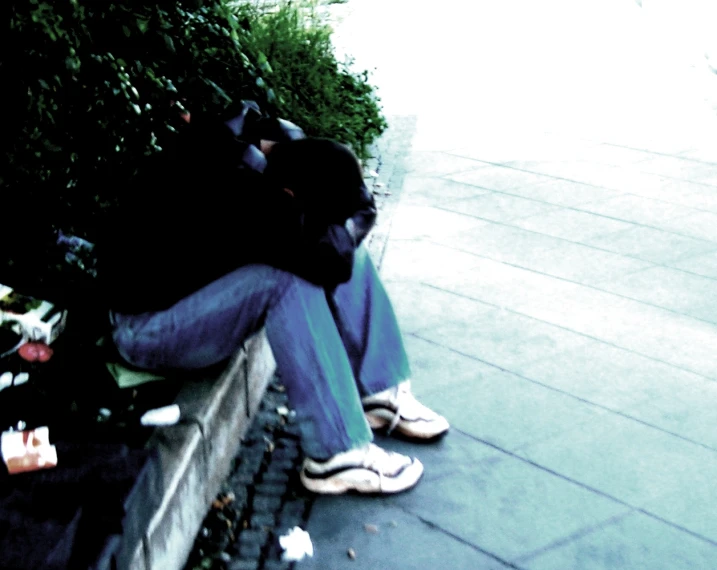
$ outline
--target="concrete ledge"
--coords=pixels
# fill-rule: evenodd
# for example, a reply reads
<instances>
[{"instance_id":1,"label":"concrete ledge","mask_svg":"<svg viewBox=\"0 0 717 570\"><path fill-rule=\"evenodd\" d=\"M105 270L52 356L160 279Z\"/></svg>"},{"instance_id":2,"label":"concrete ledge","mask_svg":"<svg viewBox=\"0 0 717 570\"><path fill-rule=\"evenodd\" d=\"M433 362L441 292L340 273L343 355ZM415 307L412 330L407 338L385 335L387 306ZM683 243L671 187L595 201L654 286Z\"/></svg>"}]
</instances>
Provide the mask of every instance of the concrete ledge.
<instances>
[{"instance_id":1,"label":"concrete ledge","mask_svg":"<svg viewBox=\"0 0 717 570\"><path fill-rule=\"evenodd\" d=\"M177 398L182 414L182 422L175 426L157 429L147 445L158 451L163 493L159 508L151 519L141 544L133 544L131 570L179 570L184 567L198 531L212 501L229 472L232 461L260 403L264 392L275 370L275 362L264 333L263 330L249 340L218 379L205 378L187 382Z\"/></svg>"}]
</instances>

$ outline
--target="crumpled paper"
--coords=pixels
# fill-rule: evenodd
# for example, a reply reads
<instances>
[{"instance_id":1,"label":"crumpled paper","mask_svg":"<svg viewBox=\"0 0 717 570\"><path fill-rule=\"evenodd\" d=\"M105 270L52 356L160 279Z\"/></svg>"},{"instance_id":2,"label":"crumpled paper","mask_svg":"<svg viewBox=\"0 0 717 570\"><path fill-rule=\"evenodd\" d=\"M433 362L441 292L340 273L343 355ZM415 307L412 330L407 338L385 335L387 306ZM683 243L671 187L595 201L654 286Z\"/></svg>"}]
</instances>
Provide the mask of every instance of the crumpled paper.
<instances>
[{"instance_id":1,"label":"crumpled paper","mask_svg":"<svg viewBox=\"0 0 717 570\"><path fill-rule=\"evenodd\" d=\"M310 538L309 533L297 526L293 528L285 535L279 537L279 541L280 545L284 551L282 555L282 560L291 562L303 560L306 556L313 557L313 545Z\"/></svg>"}]
</instances>

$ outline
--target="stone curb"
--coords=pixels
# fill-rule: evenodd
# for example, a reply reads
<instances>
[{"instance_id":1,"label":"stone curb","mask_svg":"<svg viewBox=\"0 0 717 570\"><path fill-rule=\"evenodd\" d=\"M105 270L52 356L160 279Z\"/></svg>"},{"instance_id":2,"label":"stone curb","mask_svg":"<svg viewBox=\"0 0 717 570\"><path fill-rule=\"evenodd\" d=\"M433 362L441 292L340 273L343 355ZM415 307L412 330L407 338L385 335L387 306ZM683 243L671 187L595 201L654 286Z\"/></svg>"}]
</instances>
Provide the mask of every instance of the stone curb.
<instances>
[{"instance_id":1,"label":"stone curb","mask_svg":"<svg viewBox=\"0 0 717 570\"><path fill-rule=\"evenodd\" d=\"M242 437L249 428L267 385L274 373L275 363L263 330L249 340L220 377L213 381L207 378L189 382L182 389L176 401L182 413L182 421L174 426L157 428L146 447L158 451L162 494L158 509L154 513L140 542L134 545L122 545L132 552L130 567L134 570L169 570L182 568L190 553L194 539L206 514L208 508L230 470ZM126 519L132 519L133 513L129 512Z\"/></svg>"}]
</instances>

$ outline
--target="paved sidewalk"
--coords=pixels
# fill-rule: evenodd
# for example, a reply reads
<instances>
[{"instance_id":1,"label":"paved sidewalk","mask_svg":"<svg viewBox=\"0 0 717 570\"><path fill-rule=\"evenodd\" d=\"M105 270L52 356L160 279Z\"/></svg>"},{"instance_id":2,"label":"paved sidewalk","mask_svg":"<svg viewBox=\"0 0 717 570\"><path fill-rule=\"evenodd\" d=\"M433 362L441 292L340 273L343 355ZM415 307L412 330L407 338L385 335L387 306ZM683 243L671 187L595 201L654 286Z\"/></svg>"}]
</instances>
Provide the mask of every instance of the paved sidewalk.
<instances>
[{"instance_id":1,"label":"paved sidewalk","mask_svg":"<svg viewBox=\"0 0 717 570\"><path fill-rule=\"evenodd\" d=\"M631 569L717 569L717 194L717 122L703 90L712 84L698 68L651 59L652 36L641 21L639 5L626 1L475 2L444 0L440 14L421 3L351 0L338 31L361 65L381 67L376 75L389 115L414 118L415 132L405 134L402 184L390 188L395 198L381 268L402 325L414 369L415 393L451 420L454 431L439 444L419 446L378 438L384 446L418 455L427 468L423 481L412 491L391 498L319 497L308 522L316 555L296 568ZM375 32L351 45L352 31L371 22Z\"/></svg>"}]
</instances>

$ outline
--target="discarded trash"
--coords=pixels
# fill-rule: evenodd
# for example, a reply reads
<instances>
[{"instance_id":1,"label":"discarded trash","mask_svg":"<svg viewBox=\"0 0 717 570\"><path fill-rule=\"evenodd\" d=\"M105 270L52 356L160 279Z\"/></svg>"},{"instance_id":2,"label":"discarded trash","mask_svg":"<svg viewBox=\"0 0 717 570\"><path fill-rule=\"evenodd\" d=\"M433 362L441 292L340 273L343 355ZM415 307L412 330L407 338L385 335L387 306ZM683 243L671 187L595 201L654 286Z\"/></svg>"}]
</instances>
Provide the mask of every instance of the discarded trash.
<instances>
[{"instance_id":1,"label":"discarded trash","mask_svg":"<svg viewBox=\"0 0 717 570\"><path fill-rule=\"evenodd\" d=\"M356 553L354 549L352 548L348 548L347 553L348 557L352 560L355 560L356 558Z\"/></svg>"},{"instance_id":2,"label":"discarded trash","mask_svg":"<svg viewBox=\"0 0 717 570\"><path fill-rule=\"evenodd\" d=\"M15 376L13 380L13 384L14 386L18 386L27 383L29 380L30 374L27 372L20 372Z\"/></svg>"},{"instance_id":3,"label":"discarded trash","mask_svg":"<svg viewBox=\"0 0 717 570\"><path fill-rule=\"evenodd\" d=\"M392 521L388 524L393 528L396 528L398 525L396 521Z\"/></svg>"},{"instance_id":4,"label":"discarded trash","mask_svg":"<svg viewBox=\"0 0 717 570\"><path fill-rule=\"evenodd\" d=\"M369 176L373 178L377 178L379 175L377 171L375 170L370 170L368 173Z\"/></svg>"},{"instance_id":5,"label":"discarded trash","mask_svg":"<svg viewBox=\"0 0 717 570\"><path fill-rule=\"evenodd\" d=\"M12 386L18 386L27 383L29 380L29 373L25 372L19 372L14 378L12 372L6 372L0 375L0 391L4 389L8 388Z\"/></svg>"},{"instance_id":6,"label":"discarded trash","mask_svg":"<svg viewBox=\"0 0 717 570\"><path fill-rule=\"evenodd\" d=\"M379 530L377 526L373 524L366 524L365 523L364 528L367 533L376 534L380 531Z\"/></svg>"},{"instance_id":7,"label":"discarded trash","mask_svg":"<svg viewBox=\"0 0 717 570\"><path fill-rule=\"evenodd\" d=\"M13 381L13 373L11 372L6 372L1 375L0 376L0 390L2 390L11 386Z\"/></svg>"},{"instance_id":8,"label":"discarded trash","mask_svg":"<svg viewBox=\"0 0 717 570\"><path fill-rule=\"evenodd\" d=\"M293 528L285 535L279 537L279 542L281 547L284 551L282 555L282 560L291 562L303 560L305 556L313 557L313 545L310 538L309 533L297 526Z\"/></svg>"},{"instance_id":9,"label":"discarded trash","mask_svg":"<svg viewBox=\"0 0 717 570\"><path fill-rule=\"evenodd\" d=\"M112 414L112 410L102 407L104 408L99 408L98 413L98 419L100 419L100 421L104 421L110 418Z\"/></svg>"},{"instance_id":10,"label":"discarded trash","mask_svg":"<svg viewBox=\"0 0 717 570\"><path fill-rule=\"evenodd\" d=\"M19 473L55 467L58 461L55 445L50 445L49 432L49 427L40 427L33 430L3 432L0 446L3 459L7 467L9 474Z\"/></svg>"},{"instance_id":11,"label":"discarded trash","mask_svg":"<svg viewBox=\"0 0 717 570\"><path fill-rule=\"evenodd\" d=\"M50 360L53 354L53 349L41 342L27 342L18 349L18 353L21 358L29 362L37 362L44 363Z\"/></svg>"},{"instance_id":12,"label":"discarded trash","mask_svg":"<svg viewBox=\"0 0 717 570\"><path fill-rule=\"evenodd\" d=\"M381 188L385 187L385 183L381 182L376 182L374 187Z\"/></svg>"},{"instance_id":13,"label":"discarded trash","mask_svg":"<svg viewBox=\"0 0 717 570\"><path fill-rule=\"evenodd\" d=\"M286 406L280 406L275 409L279 415L281 419L284 423L292 423L296 418L296 412L290 409Z\"/></svg>"},{"instance_id":14,"label":"discarded trash","mask_svg":"<svg viewBox=\"0 0 717 570\"><path fill-rule=\"evenodd\" d=\"M145 426L165 426L177 424L181 416L180 407L176 404L167 406L147 411L140 419L140 423Z\"/></svg>"}]
</instances>

